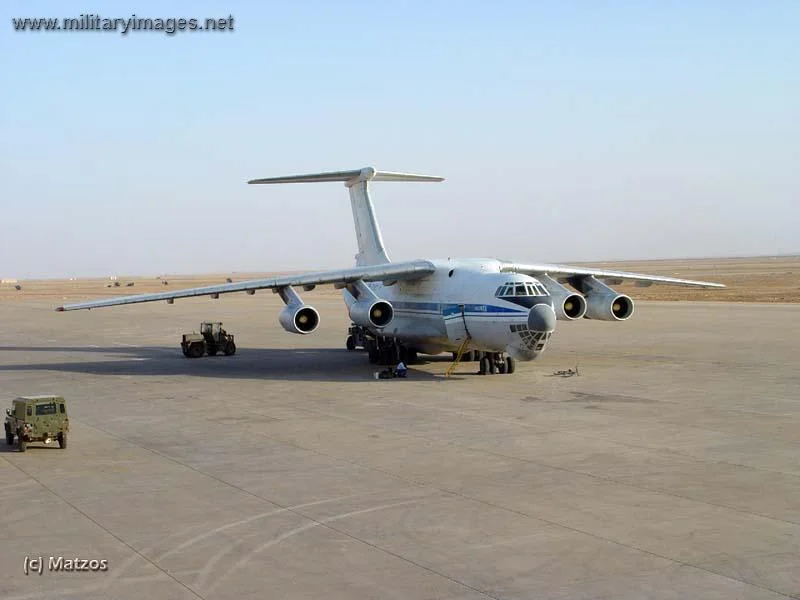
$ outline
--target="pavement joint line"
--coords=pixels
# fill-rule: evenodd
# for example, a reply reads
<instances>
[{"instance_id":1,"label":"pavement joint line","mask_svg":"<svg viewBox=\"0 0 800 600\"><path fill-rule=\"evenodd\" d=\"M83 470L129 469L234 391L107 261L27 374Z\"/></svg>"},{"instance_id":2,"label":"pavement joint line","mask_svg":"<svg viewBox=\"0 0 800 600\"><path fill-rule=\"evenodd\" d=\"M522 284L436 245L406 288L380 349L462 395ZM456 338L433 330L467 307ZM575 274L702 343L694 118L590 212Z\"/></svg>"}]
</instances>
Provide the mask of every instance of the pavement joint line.
<instances>
[{"instance_id":1,"label":"pavement joint line","mask_svg":"<svg viewBox=\"0 0 800 600\"><path fill-rule=\"evenodd\" d=\"M541 433L560 433L588 440L609 442L623 447L640 450L655 450L686 458L698 463L706 462L712 464L728 465L761 472L774 473L795 477L800 477L798 473L760 467L724 460L712 460L704 461L696 456L669 448L654 447L615 440L613 441L568 429L555 429L549 428ZM389 399L385 399L393 403L416 407L416 408L438 410L483 420L489 420L521 427L528 429L535 429L540 426L525 423L515 420L489 416L477 413L439 407L433 407L421 405L411 402ZM702 432L726 433L728 432L710 429L694 428ZM313 409L294 407L298 410L313 411ZM747 435L747 437L760 441L759 437Z\"/></svg>"},{"instance_id":2,"label":"pavement joint line","mask_svg":"<svg viewBox=\"0 0 800 600\"><path fill-rule=\"evenodd\" d=\"M392 551L340 530L288 506L284 506L279 503L259 495L188 464L167 455L154 449L134 442L124 437L108 431L96 425L85 423L83 424L102 432L110 437L120 440L149 452L164 459L189 469L214 480L224 485L293 513L302 518L359 542L365 545L444 578L463 587L479 593L493 600L501 600L486 592L419 563ZM408 481L418 487L437 490L446 494L451 493L435 487ZM190 587L159 567L157 567L194 593ZM332 455L326 455L317 451L295 446L299 448L341 460L343 460ZM370 468L356 463L350 463L363 468ZM145 560L152 563L150 559Z\"/></svg>"},{"instance_id":3,"label":"pavement joint line","mask_svg":"<svg viewBox=\"0 0 800 600\"><path fill-rule=\"evenodd\" d=\"M576 475L588 477L599 481L648 492L665 495L728 510L746 515L783 523L800 528L800 523L719 503L699 499L654 487L653 488L623 481L610 477L605 477L588 472L573 469L527 458L518 457L485 449L473 447L453 441L440 440L355 419L329 413L315 409L299 409L344 421L422 440L434 444L438 444L490 455L510 460L539 466ZM698 465L703 463L699 460L693 459Z\"/></svg>"},{"instance_id":4,"label":"pavement joint line","mask_svg":"<svg viewBox=\"0 0 800 600\"><path fill-rule=\"evenodd\" d=\"M129 549L134 553L185 589L193 595L201 600L205 600L204 597L197 593L190 587L140 552L139 550L109 529L93 518L87 513L71 502L47 485L34 475L19 465L9 460L4 455L3 459L35 482L51 494L80 514L96 526Z\"/></svg>"},{"instance_id":5,"label":"pavement joint line","mask_svg":"<svg viewBox=\"0 0 800 600\"><path fill-rule=\"evenodd\" d=\"M429 483L414 482L396 474L384 471L349 459L326 453L278 438L264 434L257 434L269 439L294 446L294 447L346 462L353 465L383 473L423 488L433 488L445 494L453 495L466 500L478 503L561 528L621 547L636 551L683 566L699 570L743 584L774 593L786 598L792 599L793 597L771 588L698 565L664 555L630 544L548 519L544 517L534 515L454 490L448 490ZM392 554L390 550L376 546L386 552ZM407 558L403 558L409 562L414 562Z\"/></svg>"},{"instance_id":6,"label":"pavement joint line","mask_svg":"<svg viewBox=\"0 0 800 600\"><path fill-rule=\"evenodd\" d=\"M461 498L510 512L528 518L540 521L557 527L561 527L571 531L589 536L602 541L637 551L684 566L700 570L744 584L775 593L788 598L792 597L770 588L697 565L663 555L594 533L576 528L538 516L533 515L456 491L443 488L427 483L421 483L384 470L339 456L303 446L290 441L265 434L257 433L262 437L320 455L342 461L355 466L378 472L421 488L434 489L446 494L454 495ZM176 460L155 450L134 443L136 445L165 458L210 477L226 485L230 485L246 493L253 495L253 493L220 479L213 475ZM300 410L314 414L351 421L357 424L363 425L365 424L356 420L333 415L314 409L295 407ZM392 430L384 427L380 427L369 424L369 426L422 439L431 443L429 438ZM586 477L587 474L567 469L563 467L550 467ZM748 513L744 511L737 511L768 519L784 522L780 519L775 519L754 513ZM688 500L728 509L728 507L691 499L683 498ZM538 464L533 461L500 455L505 458ZM133 442L97 427L109 435L122 439L129 443ZM663 493L667 496L671 494L657 490L650 490L646 488L640 488L655 493ZM391 554L395 554L388 549L374 546L382 551ZM348 535L335 527L328 527L342 534ZM355 536L354 538L368 545L372 544ZM405 557L400 558L416 565L416 563ZM305 518L313 519L299 512L297 514ZM595 476L587 475L603 481L605 479ZM791 522L785 522L791 525L798 525ZM483 450L477 451L490 453L492 452ZM614 481L620 485L629 485L622 483ZM444 442L448 444L455 444L452 442ZM549 467L549 465L543 464L541 466ZM638 486L631 485L630 487L637 488ZM263 498L269 502L274 502Z\"/></svg>"}]
</instances>

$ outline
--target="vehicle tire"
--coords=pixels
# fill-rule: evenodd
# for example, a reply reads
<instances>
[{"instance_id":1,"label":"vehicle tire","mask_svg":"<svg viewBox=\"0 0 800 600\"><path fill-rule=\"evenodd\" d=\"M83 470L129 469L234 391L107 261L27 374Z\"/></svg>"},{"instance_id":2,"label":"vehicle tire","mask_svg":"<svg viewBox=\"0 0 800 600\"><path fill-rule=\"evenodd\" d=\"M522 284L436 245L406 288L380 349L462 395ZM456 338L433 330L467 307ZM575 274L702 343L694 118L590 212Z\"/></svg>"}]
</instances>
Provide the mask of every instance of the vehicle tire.
<instances>
[{"instance_id":1,"label":"vehicle tire","mask_svg":"<svg viewBox=\"0 0 800 600\"><path fill-rule=\"evenodd\" d=\"M6 424L5 432L7 445L13 445L14 441L14 434Z\"/></svg>"},{"instance_id":2,"label":"vehicle tire","mask_svg":"<svg viewBox=\"0 0 800 600\"><path fill-rule=\"evenodd\" d=\"M224 351L224 355L226 356L230 356L236 353L236 346L234 342L230 341L225 347Z\"/></svg>"},{"instance_id":3,"label":"vehicle tire","mask_svg":"<svg viewBox=\"0 0 800 600\"><path fill-rule=\"evenodd\" d=\"M351 335L349 335L346 340L346 349L349 351L354 351L356 348L355 338Z\"/></svg>"},{"instance_id":4,"label":"vehicle tire","mask_svg":"<svg viewBox=\"0 0 800 600\"><path fill-rule=\"evenodd\" d=\"M21 452L25 452L27 448L27 443L21 436L19 437L18 438L18 443L19 451Z\"/></svg>"},{"instance_id":5,"label":"vehicle tire","mask_svg":"<svg viewBox=\"0 0 800 600\"><path fill-rule=\"evenodd\" d=\"M206 351L209 357L210 356L215 356L218 352L218 351L217 347L213 346L209 346Z\"/></svg>"},{"instance_id":6,"label":"vehicle tire","mask_svg":"<svg viewBox=\"0 0 800 600\"><path fill-rule=\"evenodd\" d=\"M516 362L514 358L510 357L506 357L505 361L506 365L506 371L505 369L506 374L513 374L515 370Z\"/></svg>"},{"instance_id":7,"label":"vehicle tire","mask_svg":"<svg viewBox=\"0 0 800 600\"><path fill-rule=\"evenodd\" d=\"M485 356L481 358L480 362L479 375L488 375L490 367L490 363L489 358Z\"/></svg>"},{"instance_id":8,"label":"vehicle tire","mask_svg":"<svg viewBox=\"0 0 800 600\"><path fill-rule=\"evenodd\" d=\"M67 434L64 432L60 432L57 437L59 445L61 449L65 449L67 446Z\"/></svg>"},{"instance_id":9,"label":"vehicle tire","mask_svg":"<svg viewBox=\"0 0 800 600\"><path fill-rule=\"evenodd\" d=\"M204 352L204 346L199 343L195 343L189 346L189 356L192 358L198 358L203 356Z\"/></svg>"}]
</instances>

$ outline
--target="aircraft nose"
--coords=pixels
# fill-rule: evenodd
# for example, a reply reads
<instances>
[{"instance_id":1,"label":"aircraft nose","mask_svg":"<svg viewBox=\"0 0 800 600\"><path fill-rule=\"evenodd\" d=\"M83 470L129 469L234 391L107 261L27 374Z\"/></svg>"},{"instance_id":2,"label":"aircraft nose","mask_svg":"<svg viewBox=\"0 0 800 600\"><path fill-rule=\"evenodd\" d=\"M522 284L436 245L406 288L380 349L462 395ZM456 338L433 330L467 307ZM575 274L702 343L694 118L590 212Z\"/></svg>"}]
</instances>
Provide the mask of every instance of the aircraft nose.
<instances>
[{"instance_id":1,"label":"aircraft nose","mask_svg":"<svg viewBox=\"0 0 800 600\"><path fill-rule=\"evenodd\" d=\"M544 332L549 333L554 331L556 326L556 316L554 311L548 304L538 304L533 306L530 310L528 318L528 326L529 330L537 332Z\"/></svg>"}]
</instances>

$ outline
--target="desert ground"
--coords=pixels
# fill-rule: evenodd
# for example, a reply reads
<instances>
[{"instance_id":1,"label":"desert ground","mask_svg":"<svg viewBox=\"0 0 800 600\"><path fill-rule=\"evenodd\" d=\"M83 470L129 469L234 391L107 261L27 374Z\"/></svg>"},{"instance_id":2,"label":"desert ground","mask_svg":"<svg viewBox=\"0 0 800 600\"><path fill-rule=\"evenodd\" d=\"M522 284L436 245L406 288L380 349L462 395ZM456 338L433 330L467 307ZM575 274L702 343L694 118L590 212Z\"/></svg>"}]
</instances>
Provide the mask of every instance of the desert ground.
<instances>
[{"instance_id":1,"label":"desert ground","mask_svg":"<svg viewBox=\"0 0 800 600\"><path fill-rule=\"evenodd\" d=\"M728 290L685 293L674 288L621 288L638 301L635 316L624 323L560 322L547 353L511 375L477 376L475 363L461 364L452 378L444 378L448 357L432 357L411 369L408 380L376 380L364 354L343 349L348 318L336 291L321 289L303 295L323 316L319 330L308 337L286 334L277 323L281 300L269 292L183 300L65 313L52 310L65 301L166 289L157 277L119 278L120 288L105 288L109 280L23 281L19 291L4 285L0 297L0 379L6 403L19 394L56 393L67 397L71 427L69 448L32 444L24 455L0 442L0 527L6 538L0 549L0 599L13 600L56 598L190 598L197 599L298 598L671 599L675 598L768 599L800 598L800 302L800 257L616 263L619 268L727 283ZM221 320L236 337L237 355L185 359L178 339L205 319ZM106 572L56 572L48 569L49 556L108 560ZM165 276L172 288L251 277L230 273L195 277ZM43 574L25 575L22 566L29 557L44 557ZM563 377L553 373L578 366L579 376Z\"/></svg>"}]
</instances>

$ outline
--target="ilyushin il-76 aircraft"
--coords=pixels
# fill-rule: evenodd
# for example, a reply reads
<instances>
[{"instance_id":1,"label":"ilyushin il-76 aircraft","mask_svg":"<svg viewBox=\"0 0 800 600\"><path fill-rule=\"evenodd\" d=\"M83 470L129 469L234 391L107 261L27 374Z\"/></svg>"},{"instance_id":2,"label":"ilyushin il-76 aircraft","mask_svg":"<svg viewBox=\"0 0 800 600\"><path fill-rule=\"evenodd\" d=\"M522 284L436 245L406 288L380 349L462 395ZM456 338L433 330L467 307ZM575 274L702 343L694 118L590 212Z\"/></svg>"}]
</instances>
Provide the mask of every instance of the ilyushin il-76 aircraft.
<instances>
[{"instance_id":1,"label":"ilyushin il-76 aircraft","mask_svg":"<svg viewBox=\"0 0 800 600\"><path fill-rule=\"evenodd\" d=\"M624 321L634 314L634 300L608 286L631 280L642 286L663 284L721 289L722 284L610 270L546 264L530 264L491 259L416 260L408 262L392 262L387 253L369 193L369 182L441 182L442 177L380 171L368 166L363 169L256 179L248 184L343 182L349 192L358 248L355 268L258 279L158 293L151 293L64 305L56 310L67 311L155 301L173 303L175 299L198 296L217 298L221 294L271 289L286 303L277 320L288 333L313 334L320 322L320 313L302 299L296 288L310 293L318 285L332 285L341 290L352 324L345 344L350 351L363 346L372 364L395 364L401 360L413 363L419 354L455 353L457 360L478 360L480 374L514 373L517 361L533 361L545 351L559 320L595 319L605 321Z\"/></svg>"}]
</instances>

